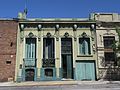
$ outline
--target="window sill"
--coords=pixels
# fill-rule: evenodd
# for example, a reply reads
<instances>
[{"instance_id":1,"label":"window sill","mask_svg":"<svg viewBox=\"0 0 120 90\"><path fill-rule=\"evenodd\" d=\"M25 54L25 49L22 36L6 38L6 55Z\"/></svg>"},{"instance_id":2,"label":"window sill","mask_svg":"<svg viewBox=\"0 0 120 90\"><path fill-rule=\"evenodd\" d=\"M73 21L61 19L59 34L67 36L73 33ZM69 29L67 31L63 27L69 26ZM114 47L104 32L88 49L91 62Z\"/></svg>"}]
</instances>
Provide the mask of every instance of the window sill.
<instances>
[{"instance_id":1,"label":"window sill","mask_svg":"<svg viewBox=\"0 0 120 90\"><path fill-rule=\"evenodd\" d=\"M77 55L77 57L93 57L93 55Z\"/></svg>"}]
</instances>

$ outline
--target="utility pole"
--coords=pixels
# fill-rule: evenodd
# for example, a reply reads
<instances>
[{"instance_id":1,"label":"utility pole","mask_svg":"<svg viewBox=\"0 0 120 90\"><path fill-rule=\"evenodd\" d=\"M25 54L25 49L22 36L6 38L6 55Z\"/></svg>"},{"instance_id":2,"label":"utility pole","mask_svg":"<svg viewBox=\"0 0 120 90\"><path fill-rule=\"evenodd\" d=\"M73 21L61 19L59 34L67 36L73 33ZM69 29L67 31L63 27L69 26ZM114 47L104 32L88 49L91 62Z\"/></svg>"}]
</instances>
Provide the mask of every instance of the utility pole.
<instances>
[{"instance_id":1,"label":"utility pole","mask_svg":"<svg viewBox=\"0 0 120 90\"><path fill-rule=\"evenodd\" d=\"M27 16L27 0L25 0L25 5L24 12Z\"/></svg>"}]
</instances>

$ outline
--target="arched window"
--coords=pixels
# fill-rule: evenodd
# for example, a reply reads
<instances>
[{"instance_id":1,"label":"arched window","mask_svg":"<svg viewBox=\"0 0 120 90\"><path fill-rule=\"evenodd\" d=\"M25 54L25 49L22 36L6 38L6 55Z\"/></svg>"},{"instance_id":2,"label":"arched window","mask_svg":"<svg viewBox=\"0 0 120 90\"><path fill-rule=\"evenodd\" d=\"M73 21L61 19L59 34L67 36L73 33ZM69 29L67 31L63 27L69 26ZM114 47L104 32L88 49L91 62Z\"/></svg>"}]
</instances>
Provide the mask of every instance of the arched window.
<instances>
[{"instance_id":1,"label":"arched window","mask_svg":"<svg viewBox=\"0 0 120 90\"><path fill-rule=\"evenodd\" d=\"M79 38L79 53L83 55L89 55L90 53L90 38L88 38L82 37L84 38Z\"/></svg>"}]
</instances>

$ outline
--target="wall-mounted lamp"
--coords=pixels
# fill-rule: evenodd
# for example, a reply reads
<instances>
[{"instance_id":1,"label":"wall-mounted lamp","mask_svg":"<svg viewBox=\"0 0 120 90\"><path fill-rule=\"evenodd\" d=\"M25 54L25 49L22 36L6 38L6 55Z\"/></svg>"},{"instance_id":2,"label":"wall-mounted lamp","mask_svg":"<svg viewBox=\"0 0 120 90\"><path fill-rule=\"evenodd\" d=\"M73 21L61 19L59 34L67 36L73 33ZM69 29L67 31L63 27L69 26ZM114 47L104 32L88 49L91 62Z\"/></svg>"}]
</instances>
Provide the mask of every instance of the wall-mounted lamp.
<instances>
[{"instance_id":1,"label":"wall-mounted lamp","mask_svg":"<svg viewBox=\"0 0 120 90\"><path fill-rule=\"evenodd\" d=\"M20 27L22 31L24 28L24 24L21 24Z\"/></svg>"},{"instance_id":2,"label":"wall-mounted lamp","mask_svg":"<svg viewBox=\"0 0 120 90\"><path fill-rule=\"evenodd\" d=\"M77 25L75 23L73 27L74 29L75 31L77 29Z\"/></svg>"},{"instance_id":3,"label":"wall-mounted lamp","mask_svg":"<svg viewBox=\"0 0 120 90\"><path fill-rule=\"evenodd\" d=\"M38 30L40 31L42 27L42 25L40 23L38 26Z\"/></svg>"},{"instance_id":4,"label":"wall-mounted lamp","mask_svg":"<svg viewBox=\"0 0 120 90\"><path fill-rule=\"evenodd\" d=\"M58 25L60 24L56 24L55 28L57 29L55 30L58 30L60 26Z\"/></svg>"},{"instance_id":5,"label":"wall-mounted lamp","mask_svg":"<svg viewBox=\"0 0 120 90\"><path fill-rule=\"evenodd\" d=\"M95 25L93 23L91 26L92 31L93 30L95 29Z\"/></svg>"}]
</instances>

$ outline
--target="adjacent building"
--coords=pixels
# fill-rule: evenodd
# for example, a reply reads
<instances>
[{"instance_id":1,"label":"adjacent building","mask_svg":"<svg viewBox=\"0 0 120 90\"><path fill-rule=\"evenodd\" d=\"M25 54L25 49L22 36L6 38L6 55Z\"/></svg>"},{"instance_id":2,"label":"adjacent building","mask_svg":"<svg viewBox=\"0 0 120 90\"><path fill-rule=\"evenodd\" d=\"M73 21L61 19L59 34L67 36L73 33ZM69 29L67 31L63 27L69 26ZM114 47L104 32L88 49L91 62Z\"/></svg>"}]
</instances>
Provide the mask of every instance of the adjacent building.
<instances>
[{"instance_id":1,"label":"adjacent building","mask_svg":"<svg viewBox=\"0 0 120 90\"><path fill-rule=\"evenodd\" d=\"M97 54L98 65L99 79L108 80L120 80L120 58L119 58L120 56L118 48L119 43L120 39L119 37L120 37L118 33L120 32L120 28L119 30L120 24L120 15L116 13L93 13L95 14L91 14L91 19L96 21L96 30L97 46L97 50L98 56Z\"/></svg>"},{"instance_id":2,"label":"adjacent building","mask_svg":"<svg viewBox=\"0 0 120 90\"><path fill-rule=\"evenodd\" d=\"M18 25L17 22L12 19L1 19L0 22L0 82L3 81L9 81L14 80L15 76L15 72L16 58L16 48L17 42L16 44L17 38L17 29Z\"/></svg>"}]
</instances>

